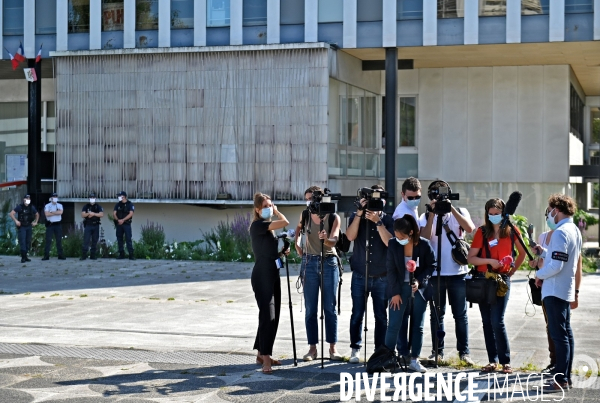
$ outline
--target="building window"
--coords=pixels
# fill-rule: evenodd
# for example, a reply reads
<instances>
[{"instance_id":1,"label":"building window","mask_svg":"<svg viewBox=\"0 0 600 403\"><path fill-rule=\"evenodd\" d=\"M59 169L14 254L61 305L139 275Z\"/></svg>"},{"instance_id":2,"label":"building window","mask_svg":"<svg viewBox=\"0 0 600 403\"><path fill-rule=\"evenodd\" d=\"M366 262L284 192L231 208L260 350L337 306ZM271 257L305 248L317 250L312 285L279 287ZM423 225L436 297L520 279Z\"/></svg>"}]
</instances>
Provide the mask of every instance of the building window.
<instances>
[{"instance_id":1,"label":"building window","mask_svg":"<svg viewBox=\"0 0 600 403\"><path fill-rule=\"evenodd\" d=\"M437 5L438 3L438 19L447 18L456 18L460 17L460 18L464 17L464 1L460 0L438 0Z\"/></svg>"},{"instance_id":2,"label":"building window","mask_svg":"<svg viewBox=\"0 0 600 403\"><path fill-rule=\"evenodd\" d=\"M522 15L549 14L549 0L522 0L521 5L522 11Z\"/></svg>"},{"instance_id":3,"label":"building window","mask_svg":"<svg viewBox=\"0 0 600 403\"><path fill-rule=\"evenodd\" d=\"M3 10L3 35L23 35L24 21L23 0L4 0L2 4Z\"/></svg>"},{"instance_id":4,"label":"building window","mask_svg":"<svg viewBox=\"0 0 600 403\"><path fill-rule=\"evenodd\" d=\"M91 0L69 0L68 5L68 33L89 33L89 15L90 11L89 2Z\"/></svg>"},{"instance_id":5,"label":"building window","mask_svg":"<svg viewBox=\"0 0 600 403\"><path fill-rule=\"evenodd\" d=\"M37 1L35 5L36 30L36 34L56 34L56 0L47 0L45 1Z\"/></svg>"},{"instance_id":6,"label":"building window","mask_svg":"<svg viewBox=\"0 0 600 403\"><path fill-rule=\"evenodd\" d=\"M593 13L593 0L565 0L565 13Z\"/></svg>"},{"instance_id":7,"label":"building window","mask_svg":"<svg viewBox=\"0 0 600 403\"><path fill-rule=\"evenodd\" d=\"M280 3L280 25L304 24L305 20L305 0L286 0Z\"/></svg>"},{"instance_id":8,"label":"building window","mask_svg":"<svg viewBox=\"0 0 600 403\"><path fill-rule=\"evenodd\" d=\"M382 0L357 0L357 21L361 22L370 21L382 21L383 17L383 8Z\"/></svg>"},{"instance_id":9,"label":"building window","mask_svg":"<svg viewBox=\"0 0 600 403\"><path fill-rule=\"evenodd\" d=\"M506 0L480 0L479 9L479 16L506 16Z\"/></svg>"},{"instance_id":10,"label":"building window","mask_svg":"<svg viewBox=\"0 0 600 403\"><path fill-rule=\"evenodd\" d=\"M422 0L397 0L397 20L418 19L422 19L423 11L423 4Z\"/></svg>"},{"instance_id":11,"label":"building window","mask_svg":"<svg viewBox=\"0 0 600 403\"><path fill-rule=\"evenodd\" d=\"M318 0L318 23L339 22L343 22L343 0Z\"/></svg>"},{"instance_id":12,"label":"building window","mask_svg":"<svg viewBox=\"0 0 600 403\"><path fill-rule=\"evenodd\" d=\"M193 28L194 16L194 0L171 0L171 28L176 29L180 29Z\"/></svg>"},{"instance_id":13,"label":"building window","mask_svg":"<svg viewBox=\"0 0 600 403\"><path fill-rule=\"evenodd\" d=\"M26 101L19 103L0 103L0 126L2 129L0 136L0 180L4 182L18 180L26 179L27 170L26 162L28 150L28 105Z\"/></svg>"},{"instance_id":14,"label":"building window","mask_svg":"<svg viewBox=\"0 0 600 403\"><path fill-rule=\"evenodd\" d=\"M578 93L571 84L570 91L570 126L572 134L574 135L582 141L583 141L584 103L580 97Z\"/></svg>"},{"instance_id":15,"label":"building window","mask_svg":"<svg viewBox=\"0 0 600 403\"><path fill-rule=\"evenodd\" d=\"M400 97L399 104L399 141L398 143L399 147L415 147L416 145L415 139L416 129L416 97Z\"/></svg>"},{"instance_id":16,"label":"building window","mask_svg":"<svg viewBox=\"0 0 600 403\"><path fill-rule=\"evenodd\" d=\"M243 0L243 26L267 25L267 0Z\"/></svg>"},{"instance_id":17,"label":"building window","mask_svg":"<svg viewBox=\"0 0 600 403\"><path fill-rule=\"evenodd\" d=\"M230 26L230 0L207 0L207 27L217 27Z\"/></svg>"},{"instance_id":18,"label":"building window","mask_svg":"<svg viewBox=\"0 0 600 403\"><path fill-rule=\"evenodd\" d=\"M124 22L124 2L122 1L103 0L102 5L102 31L122 31Z\"/></svg>"},{"instance_id":19,"label":"building window","mask_svg":"<svg viewBox=\"0 0 600 403\"><path fill-rule=\"evenodd\" d=\"M158 30L158 0L136 0L136 30Z\"/></svg>"},{"instance_id":20,"label":"building window","mask_svg":"<svg viewBox=\"0 0 600 403\"><path fill-rule=\"evenodd\" d=\"M600 143L600 108L591 108L590 111L592 123L591 121L591 136L590 142L593 143Z\"/></svg>"},{"instance_id":21,"label":"building window","mask_svg":"<svg viewBox=\"0 0 600 403\"><path fill-rule=\"evenodd\" d=\"M333 105L330 105L329 150L328 167L330 175L339 176L356 176L379 177L381 147L379 140L377 125L377 106L379 97L372 93L344 83L330 79L330 99Z\"/></svg>"}]
</instances>

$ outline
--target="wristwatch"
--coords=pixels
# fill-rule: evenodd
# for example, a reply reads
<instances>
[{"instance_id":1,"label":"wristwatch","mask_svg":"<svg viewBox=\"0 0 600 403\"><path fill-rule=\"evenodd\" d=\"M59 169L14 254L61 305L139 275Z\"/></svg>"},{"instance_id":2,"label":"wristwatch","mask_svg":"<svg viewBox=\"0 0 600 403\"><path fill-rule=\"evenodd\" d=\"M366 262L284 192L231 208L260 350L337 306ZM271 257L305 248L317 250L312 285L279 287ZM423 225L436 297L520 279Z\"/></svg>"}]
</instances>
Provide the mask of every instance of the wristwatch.
<instances>
[{"instance_id":1,"label":"wristwatch","mask_svg":"<svg viewBox=\"0 0 600 403\"><path fill-rule=\"evenodd\" d=\"M378 226L383 226L384 225L382 221L381 220L377 222L376 225L376 226L380 227Z\"/></svg>"},{"instance_id":2,"label":"wristwatch","mask_svg":"<svg viewBox=\"0 0 600 403\"><path fill-rule=\"evenodd\" d=\"M577 288L575 291L576 294L579 294L579 290Z\"/></svg>"}]
</instances>

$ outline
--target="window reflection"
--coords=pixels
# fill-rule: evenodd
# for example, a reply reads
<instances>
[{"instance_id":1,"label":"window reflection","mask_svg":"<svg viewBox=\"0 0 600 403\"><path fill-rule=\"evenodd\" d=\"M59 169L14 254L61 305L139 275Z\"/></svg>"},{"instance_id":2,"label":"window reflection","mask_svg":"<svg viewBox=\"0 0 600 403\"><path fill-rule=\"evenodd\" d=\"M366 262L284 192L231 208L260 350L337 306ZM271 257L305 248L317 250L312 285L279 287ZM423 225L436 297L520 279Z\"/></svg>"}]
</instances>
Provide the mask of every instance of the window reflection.
<instances>
[{"instance_id":1,"label":"window reflection","mask_svg":"<svg viewBox=\"0 0 600 403\"><path fill-rule=\"evenodd\" d=\"M593 13L593 0L565 0L565 13Z\"/></svg>"},{"instance_id":2,"label":"window reflection","mask_svg":"<svg viewBox=\"0 0 600 403\"><path fill-rule=\"evenodd\" d=\"M246 26L262 25L266 25L267 21L267 0L243 0L243 25Z\"/></svg>"},{"instance_id":3,"label":"window reflection","mask_svg":"<svg viewBox=\"0 0 600 403\"><path fill-rule=\"evenodd\" d=\"M318 23L339 22L343 22L343 0L319 0L318 5Z\"/></svg>"},{"instance_id":4,"label":"window reflection","mask_svg":"<svg viewBox=\"0 0 600 403\"><path fill-rule=\"evenodd\" d=\"M399 147L415 147L416 119L416 97L400 97L400 101L399 106L400 110L399 117Z\"/></svg>"},{"instance_id":5,"label":"window reflection","mask_svg":"<svg viewBox=\"0 0 600 403\"><path fill-rule=\"evenodd\" d=\"M56 34L56 0L46 0L42 2L38 0L35 4L36 32L36 34Z\"/></svg>"},{"instance_id":6,"label":"window reflection","mask_svg":"<svg viewBox=\"0 0 600 403\"><path fill-rule=\"evenodd\" d=\"M397 20L418 19L422 19L423 11L423 0L397 0Z\"/></svg>"},{"instance_id":7,"label":"window reflection","mask_svg":"<svg viewBox=\"0 0 600 403\"><path fill-rule=\"evenodd\" d=\"M193 28L194 16L194 0L171 0L171 27L174 29L180 29Z\"/></svg>"},{"instance_id":8,"label":"window reflection","mask_svg":"<svg viewBox=\"0 0 600 403\"><path fill-rule=\"evenodd\" d=\"M480 16L506 16L506 0L480 0L479 8L480 12Z\"/></svg>"},{"instance_id":9,"label":"window reflection","mask_svg":"<svg viewBox=\"0 0 600 403\"><path fill-rule=\"evenodd\" d=\"M123 31L124 21L124 5L123 1L103 0L102 5L102 27L103 31Z\"/></svg>"},{"instance_id":10,"label":"window reflection","mask_svg":"<svg viewBox=\"0 0 600 403\"><path fill-rule=\"evenodd\" d=\"M230 26L230 0L207 0L207 27L213 27Z\"/></svg>"},{"instance_id":11,"label":"window reflection","mask_svg":"<svg viewBox=\"0 0 600 403\"><path fill-rule=\"evenodd\" d=\"M90 18L89 20L90 8L90 0L69 0L68 5L68 33L89 33L89 26Z\"/></svg>"},{"instance_id":12,"label":"window reflection","mask_svg":"<svg viewBox=\"0 0 600 403\"><path fill-rule=\"evenodd\" d=\"M285 0L281 1L280 8L280 25L297 24L303 24L305 19L305 0Z\"/></svg>"},{"instance_id":13,"label":"window reflection","mask_svg":"<svg viewBox=\"0 0 600 403\"><path fill-rule=\"evenodd\" d=\"M438 18L453 18L464 17L464 0L438 0L437 5L438 3Z\"/></svg>"},{"instance_id":14,"label":"window reflection","mask_svg":"<svg viewBox=\"0 0 600 403\"><path fill-rule=\"evenodd\" d=\"M366 21L382 21L383 17L383 5L382 0L357 0L357 22Z\"/></svg>"},{"instance_id":15,"label":"window reflection","mask_svg":"<svg viewBox=\"0 0 600 403\"><path fill-rule=\"evenodd\" d=\"M522 0L521 5L523 15L549 14L549 0Z\"/></svg>"},{"instance_id":16,"label":"window reflection","mask_svg":"<svg viewBox=\"0 0 600 403\"><path fill-rule=\"evenodd\" d=\"M0 4L2 5L3 33L5 35L23 35L24 21L23 0L3 0Z\"/></svg>"},{"instance_id":17,"label":"window reflection","mask_svg":"<svg viewBox=\"0 0 600 403\"><path fill-rule=\"evenodd\" d=\"M158 30L158 0L136 0L136 30Z\"/></svg>"}]
</instances>

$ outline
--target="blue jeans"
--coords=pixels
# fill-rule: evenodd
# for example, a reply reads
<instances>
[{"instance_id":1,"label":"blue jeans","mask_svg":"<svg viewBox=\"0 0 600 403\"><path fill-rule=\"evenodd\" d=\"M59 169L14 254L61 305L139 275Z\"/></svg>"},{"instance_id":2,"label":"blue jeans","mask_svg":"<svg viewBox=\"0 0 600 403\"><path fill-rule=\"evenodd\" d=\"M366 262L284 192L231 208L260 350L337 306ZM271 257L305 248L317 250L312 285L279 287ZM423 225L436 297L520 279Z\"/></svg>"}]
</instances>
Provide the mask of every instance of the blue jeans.
<instances>
[{"instance_id":1,"label":"blue jeans","mask_svg":"<svg viewBox=\"0 0 600 403\"><path fill-rule=\"evenodd\" d=\"M90 240L91 242L91 256L94 257L96 256L96 252L99 236L99 232L100 224L87 224L84 229L84 237L82 249L82 256L87 256L87 253L90 248Z\"/></svg>"},{"instance_id":2,"label":"blue jeans","mask_svg":"<svg viewBox=\"0 0 600 403\"><path fill-rule=\"evenodd\" d=\"M116 238L117 238L119 254L124 255L124 242L123 237L125 237L127 248L130 255L132 257L134 252L132 242L132 235L131 224L125 224L120 225L116 224Z\"/></svg>"},{"instance_id":3,"label":"blue jeans","mask_svg":"<svg viewBox=\"0 0 600 403\"><path fill-rule=\"evenodd\" d=\"M387 314L386 310L387 306L386 294L387 284L387 276L376 278L368 277L367 292L370 293L373 305L373 313L375 320L374 343L375 350L385 342L385 338L387 326ZM365 276L353 271L351 284L352 312L350 322L350 347L353 349L360 349L362 344L362 328L365 310Z\"/></svg>"},{"instance_id":4,"label":"blue jeans","mask_svg":"<svg viewBox=\"0 0 600 403\"><path fill-rule=\"evenodd\" d=\"M32 234L32 225L25 226L21 225L18 229L18 240L20 248L21 254L27 254L29 250L31 244Z\"/></svg>"},{"instance_id":5,"label":"blue jeans","mask_svg":"<svg viewBox=\"0 0 600 403\"><path fill-rule=\"evenodd\" d=\"M305 323L308 342L309 345L315 345L319 343L318 328L319 291L321 282L320 269L321 256L315 255L306 255L303 257L304 263L304 279L305 315ZM336 308L339 280L339 276L337 260L336 256L326 256L323 267L324 271L323 282L323 307L325 318L325 325L326 341L329 343L337 343L337 312Z\"/></svg>"},{"instance_id":6,"label":"blue jeans","mask_svg":"<svg viewBox=\"0 0 600 403\"><path fill-rule=\"evenodd\" d=\"M504 316L510 293L511 281L509 277L503 276L508 286L508 291L504 297L496 297L496 304L492 305L483 303L478 304L482 317L484 338L488 357L488 363L510 364L510 349L509 342L504 321Z\"/></svg>"},{"instance_id":7,"label":"blue jeans","mask_svg":"<svg viewBox=\"0 0 600 403\"><path fill-rule=\"evenodd\" d=\"M420 355L423 342L423 333L424 321L427 303L418 291L414 293L414 299L411 299L411 288L409 283L404 283L402 287L401 294L402 303L399 309L392 309L390 306L389 323L385 339L385 343L388 348L393 349L397 344L398 335L400 334L406 338L408 336L400 333L406 332L404 329L405 314L407 310L411 310L412 319L410 351L411 357L416 358ZM408 355L408 351L407 353L402 355Z\"/></svg>"},{"instance_id":8,"label":"blue jeans","mask_svg":"<svg viewBox=\"0 0 600 403\"><path fill-rule=\"evenodd\" d=\"M572 329L570 323L570 303L562 299L552 296L548 296L543 299L543 304L547 313L548 319L548 328L551 337L554 342L555 349L556 363L554 371L556 381L562 383L566 382L571 379L571 371L574 354L574 339Z\"/></svg>"},{"instance_id":9,"label":"blue jeans","mask_svg":"<svg viewBox=\"0 0 600 403\"><path fill-rule=\"evenodd\" d=\"M440 291L441 301L438 301L438 279L435 275L430 280L433 286L434 300L435 304L439 307L439 312L440 330L444 331L444 320L446 308L446 292L448 295L448 300L450 304L455 324L456 347L459 355L469 354L468 337L468 326L465 275L441 276L440 287ZM430 320L432 332L431 336L432 340L432 353L435 354L435 348L437 325L434 312L430 312ZM445 344L443 339L438 341L438 353L443 354Z\"/></svg>"}]
</instances>

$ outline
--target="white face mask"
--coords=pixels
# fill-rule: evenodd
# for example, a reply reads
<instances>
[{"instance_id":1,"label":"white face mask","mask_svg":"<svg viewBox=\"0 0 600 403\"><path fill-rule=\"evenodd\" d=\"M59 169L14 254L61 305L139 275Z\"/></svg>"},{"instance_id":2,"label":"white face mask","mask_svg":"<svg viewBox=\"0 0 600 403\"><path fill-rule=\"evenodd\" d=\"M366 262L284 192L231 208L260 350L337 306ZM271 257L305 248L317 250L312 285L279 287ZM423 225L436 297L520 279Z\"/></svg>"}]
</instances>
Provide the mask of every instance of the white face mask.
<instances>
[{"instance_id":1,"label":"white face mask","mask_svg":"<svg viewBox=\"0 0 600 403\"><path fill-rule=\"evenodd\" d=\"M306 201L306 205L307 207L310 206L311 202L312 201Z\"/></svg>"},{"instance_id":2,"label":"white face mask","mask_svg":"<svg viewBox=\"0 0 600 403\"><path fill-rule=\"evenodd\" d=\"M30 204L30 200L29 199L25 199L24 202L24 203L26 206Z\"/></svg>"},{"instance_id":3,"label":"white face mask","mask_svg":"<svg viewBox=\"0 0 600 403\"><path fill-rule=\"evenodd\" d=\"M123 200L123 196L118 196L118 200L119 202Z\"/></svg>"},{"instance_id":4,"label":"white face mask","mask_svg":"<svg viewBox=\"0 0 600 403\"><path fill-rule=\"evenodd\" d=\"M91 198L89 199L90 203L91 204L95 204L96 200L95 198Z\"/></svg>"},{"instance_id":5,"label":"white face mask","mask_svg":"<svg viewBox=\"0 0 600 403\"><path fill-rule=\"evenodd\" d=\"M51 199L52 203L57 203L58 199L59 198L54 197Z\"/></svg>"}]
</instances>

